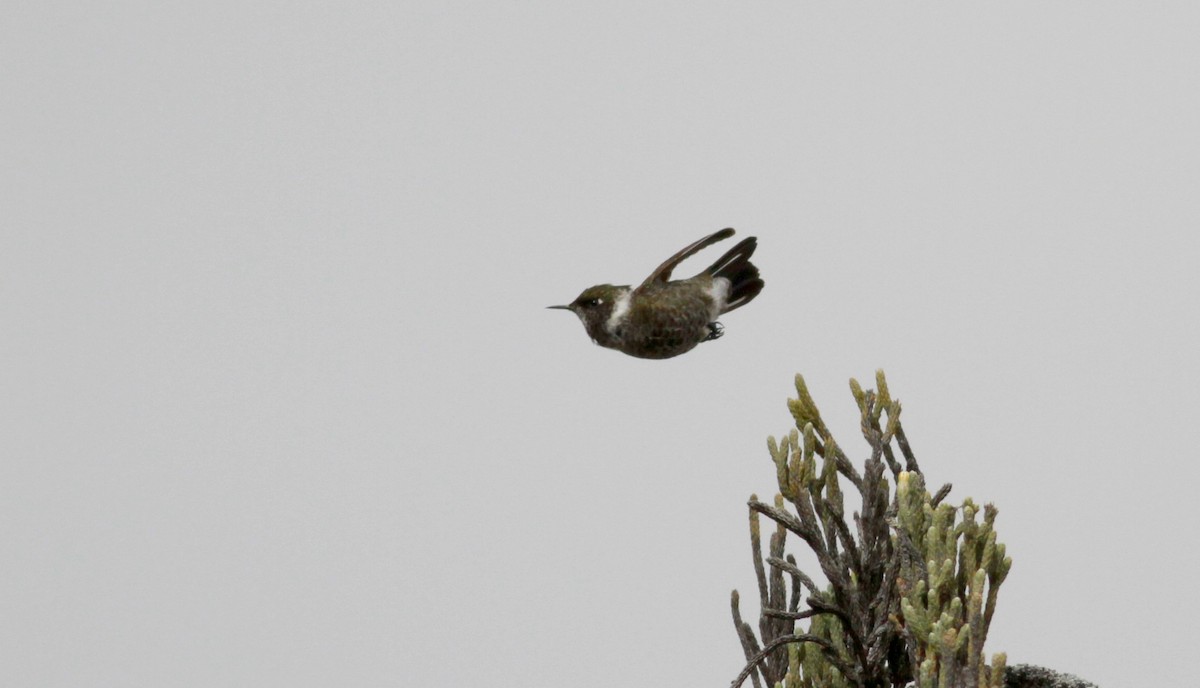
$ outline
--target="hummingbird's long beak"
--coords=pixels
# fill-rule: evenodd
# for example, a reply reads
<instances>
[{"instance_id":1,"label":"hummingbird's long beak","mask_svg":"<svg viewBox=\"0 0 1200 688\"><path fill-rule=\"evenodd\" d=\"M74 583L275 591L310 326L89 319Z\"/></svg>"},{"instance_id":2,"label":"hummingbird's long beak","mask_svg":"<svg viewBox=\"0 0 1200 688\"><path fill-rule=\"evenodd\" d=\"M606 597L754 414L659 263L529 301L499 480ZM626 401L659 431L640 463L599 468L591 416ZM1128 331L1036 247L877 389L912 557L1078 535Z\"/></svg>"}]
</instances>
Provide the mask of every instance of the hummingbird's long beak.
<instances>
[{"instance_id":1,"label":"hummingbird's long beak","mask_svg":"<svg viewBox=\"0 0 1200 688\"><path fill-rule=\"evenodd\" d=\"M549 306L546 308L551 309L556 309L571 310L569 306L565 305L552 305L554 306Z\"/></svg>"}]
</instances>

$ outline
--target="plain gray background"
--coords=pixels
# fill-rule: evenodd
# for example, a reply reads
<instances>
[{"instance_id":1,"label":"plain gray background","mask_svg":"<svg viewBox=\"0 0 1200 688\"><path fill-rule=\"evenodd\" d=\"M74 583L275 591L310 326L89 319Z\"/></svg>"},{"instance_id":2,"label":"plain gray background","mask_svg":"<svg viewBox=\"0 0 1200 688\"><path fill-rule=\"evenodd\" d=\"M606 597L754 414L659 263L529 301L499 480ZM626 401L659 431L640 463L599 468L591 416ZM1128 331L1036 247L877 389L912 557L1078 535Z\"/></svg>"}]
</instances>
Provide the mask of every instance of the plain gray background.
<instances>
[{"instance_id":1,"label":"plain gray background","mask_svg":"<svg viewBox=\"0 0 1200 688\"><path fill-rule=\"evenodd\" d=\"M1195 679L1197 354L1200 11L1191 3L1066 3L942 4L427 2L379 3L5 3L0 29L0 323L0 684L7 686L723 686L743 665L727 607L732 587L754 599L745 499L775 492L764 438L790 429L785 401L801 371L850 455L866 457L846 380L885 368L928 480L1000 507L998 530L1015 562L989 638L989 651L1083 675L1105 688L1187 684ZM679 247L728 224L757 237L766 290L754 304L725 318L726 337L671 361L640 361L592 345L571 315L542 309L598 282L635 283ZM678 272L692 275L721 252L714 247Z\"/></svg>"}]
</instances>

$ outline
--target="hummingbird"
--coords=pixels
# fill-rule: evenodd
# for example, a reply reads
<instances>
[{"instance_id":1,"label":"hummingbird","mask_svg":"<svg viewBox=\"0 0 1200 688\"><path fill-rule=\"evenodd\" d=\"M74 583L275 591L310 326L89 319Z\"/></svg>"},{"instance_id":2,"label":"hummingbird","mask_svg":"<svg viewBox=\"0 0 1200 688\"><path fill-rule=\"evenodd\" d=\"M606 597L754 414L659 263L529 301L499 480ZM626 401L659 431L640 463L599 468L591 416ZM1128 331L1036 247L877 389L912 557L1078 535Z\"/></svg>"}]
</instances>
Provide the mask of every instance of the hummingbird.
<instances>
[{"instance_id":1,"label":"hummingbird","mask_svg":"<svg viewBox=\"0 0 1200 688\"><path fill-rule=\"evenodd\" d=\"M703 342L715 340L723 334L723 326L717 321L718 317L748 303L758 295L764 284L750 258L756 248L756 237L748 237L735 245L704 271L690 278L670 281L672 271L680 262L707 247L735 235L735 229L725 228L701 239L680 250L660 265L637 287L602 284L585 289L571 304L548 307L572 311L581 321L595 344L639 358L664 359L683 354Z\"/></svg>"}]
</instances>

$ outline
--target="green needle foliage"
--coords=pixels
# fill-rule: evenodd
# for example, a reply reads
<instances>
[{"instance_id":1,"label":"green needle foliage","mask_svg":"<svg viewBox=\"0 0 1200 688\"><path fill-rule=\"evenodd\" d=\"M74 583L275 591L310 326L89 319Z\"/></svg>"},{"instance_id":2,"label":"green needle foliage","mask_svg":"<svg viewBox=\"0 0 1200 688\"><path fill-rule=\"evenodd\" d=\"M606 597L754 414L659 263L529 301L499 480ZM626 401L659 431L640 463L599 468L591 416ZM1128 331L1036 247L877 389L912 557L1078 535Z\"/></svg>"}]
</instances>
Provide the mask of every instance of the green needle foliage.
<instances>
[{"instance_id":1,"label":"green needle foliage","mask_svg":"<svg viewBox=\"0 0 1200 688\"><path fill-rule=\"evenodd\" d=\"M796 376L797 398L787 402L797 426L781 440L767 439L780 491L769 505L752 495L749 502L752 551L759 592L760 615L757 632L740 617L738 591L732 594L732 616L748 663L732 684L736 688L749 678L756 688L902 688L1000 688L1005 676L1005 654L996 654L988 664L983 651L999 588L1012 565L994 531L995 506L985 505L980 523L979 509L970 498L957 507L944 502L952 487L948 483L931 496L900 422L900 403L891 397L882 371L876 372L877 390L865 390L853 379L849 383L860 412L862 433L872 451L860 474L831 435L801 376ZM784 550L789 535L799 538L813 551L827 585L819 587ZM858 510L847 520L843 482L857 494ZM763 515L775 523L764 559L760 532Z\"/></svg>"}]
</instances>

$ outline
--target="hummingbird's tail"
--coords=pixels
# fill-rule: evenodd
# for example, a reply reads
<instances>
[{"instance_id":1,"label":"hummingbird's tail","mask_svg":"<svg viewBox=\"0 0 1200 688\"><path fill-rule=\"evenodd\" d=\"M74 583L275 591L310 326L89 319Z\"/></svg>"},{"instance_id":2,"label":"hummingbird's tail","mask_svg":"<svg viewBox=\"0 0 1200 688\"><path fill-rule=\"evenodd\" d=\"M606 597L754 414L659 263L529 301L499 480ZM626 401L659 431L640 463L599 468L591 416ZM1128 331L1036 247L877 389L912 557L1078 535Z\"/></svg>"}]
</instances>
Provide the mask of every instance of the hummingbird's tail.
<instances>
[{"instance_id":1,"label":"hummingbird's tail","mask_svg":"<svg viewBox=\"0 0 1200 688\"><path fill-rule=\"evenodd\" d=\"M714 278L724 278L730 282L729 296L722 313L731 311L746 304L758 295L764 285L757 268L749 260L757 246L756 237L747 237L732 248L704 272Z\"/></svg>"}]
</instances>

